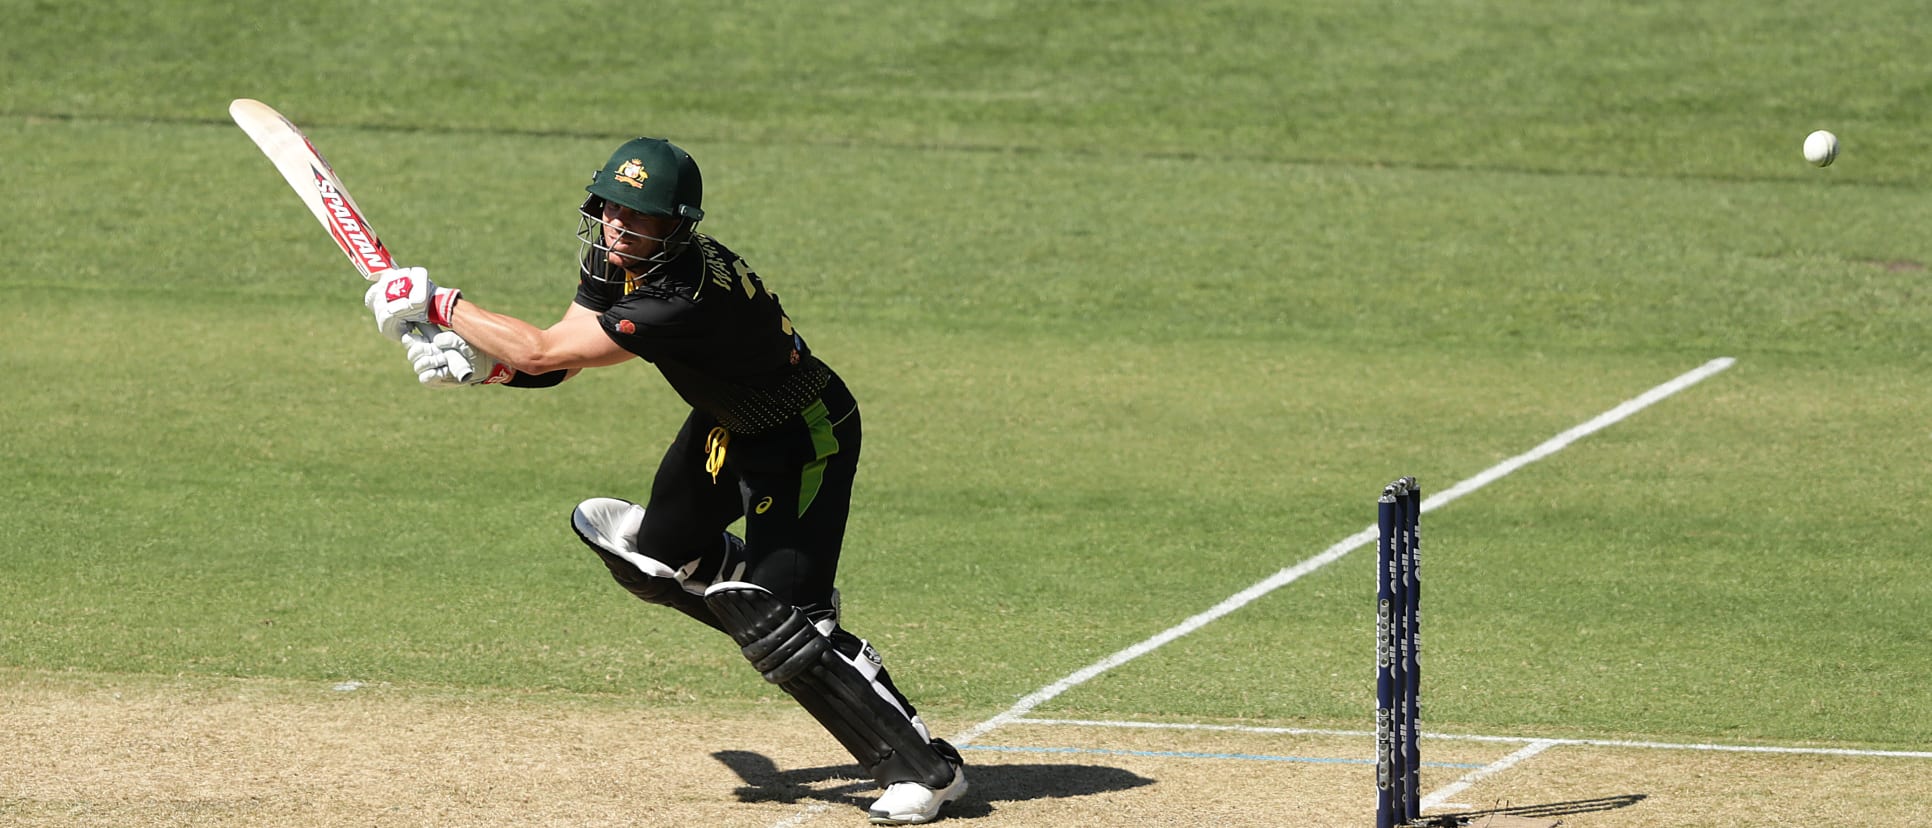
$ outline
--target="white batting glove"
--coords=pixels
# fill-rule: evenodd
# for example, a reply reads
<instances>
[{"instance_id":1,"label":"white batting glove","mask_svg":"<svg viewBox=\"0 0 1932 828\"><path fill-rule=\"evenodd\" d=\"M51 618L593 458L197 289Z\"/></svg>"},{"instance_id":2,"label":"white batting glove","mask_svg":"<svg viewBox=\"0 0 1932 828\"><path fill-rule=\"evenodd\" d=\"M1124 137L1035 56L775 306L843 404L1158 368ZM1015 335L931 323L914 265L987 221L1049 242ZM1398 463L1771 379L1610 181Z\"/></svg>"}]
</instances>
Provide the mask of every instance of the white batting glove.
<instances>
[{"instance_id":1,"label":"white batting glove","mask_svg":"<svg viewBox=\"0 0 1932 828\"><path fill-rule=\"evenodd\" d=\"M467 384L464 380L474 380L474 372L460 354L456 354L458 364L452 366L449 353L434 345L434 338L440 331L428 325L410 324L399 339L405 350L405 356L422 385L427 388L438 389L458 387Z\"/></svg>"},{"instance_id":2,"label":"white batting glove","mask_svg":"<svg viewBox=\"0 0 1932 828\"><path fill-rule=\"evenodd\" d=\"M420 383L429 388L447 388L467 385L503 383L516 373L512 369L485 353L476 350L457 333L428 326L418 326L404 333L401 340Z\"/></svg>"},{"instance_id":3,"label":"white batting glove","mask_svg":"<svg viewBox=\"0 0 1932 828\"><path fill-rule=\"evenodd\" d=\"M393 341L401 342L403 335L411 324L447 325L449 315L460 295L458 290L437 287L429 278L424 267L398 268L383 272L365 293L364 303L373 314L379 331Z\"/></svg>"}]
</instances>

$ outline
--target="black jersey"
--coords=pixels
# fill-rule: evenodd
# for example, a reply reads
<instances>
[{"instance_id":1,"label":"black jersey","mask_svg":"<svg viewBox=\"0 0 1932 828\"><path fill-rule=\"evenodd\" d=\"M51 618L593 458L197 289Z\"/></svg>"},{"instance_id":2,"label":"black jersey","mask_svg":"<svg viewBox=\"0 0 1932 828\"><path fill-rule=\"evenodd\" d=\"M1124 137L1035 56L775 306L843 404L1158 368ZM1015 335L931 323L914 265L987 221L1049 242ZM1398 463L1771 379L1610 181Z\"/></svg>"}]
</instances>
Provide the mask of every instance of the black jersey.
<instances>
[{"instance_id":1,"label":"black jersey","mask_svg":"<svg viewBox=\"0 0 1932 828\"><path fill-rule=\"evenodd\" d=\"M722 426L737 434L756 434L781 424L819 398L831 375L830 369L814 357L773 294L742 259L716 240L698 233L684 255L660 269L649 282L624 283L621 272L600 262L587 263L618 277L612 284L581 278L575 303L600 313L600 325L624 349L654 364L686 403L715 417Z\"/></svg>"}]
</instances>

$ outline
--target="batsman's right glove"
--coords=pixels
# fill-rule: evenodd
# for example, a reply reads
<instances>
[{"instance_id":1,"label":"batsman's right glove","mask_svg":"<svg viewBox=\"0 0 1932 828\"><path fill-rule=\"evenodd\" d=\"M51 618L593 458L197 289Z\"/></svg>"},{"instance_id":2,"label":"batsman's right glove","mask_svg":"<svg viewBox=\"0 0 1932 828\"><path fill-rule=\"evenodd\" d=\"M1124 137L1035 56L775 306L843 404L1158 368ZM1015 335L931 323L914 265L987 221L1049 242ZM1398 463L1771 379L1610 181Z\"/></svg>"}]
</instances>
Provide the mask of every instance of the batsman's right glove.
<instances>
[{"instance_id":1,"label":"batsman's right glove","mask_svg":"<svg viewBox=\"0 0 1932 828\"><path fill-rule=\"evenodd\" d=\"M429 388L448 388L469 385L503 383L515 375L515 371L489 355L476 350L456 332L418 325L405 332L401 340L412 367L422 385Z\"/></svg>"}]
</instances>

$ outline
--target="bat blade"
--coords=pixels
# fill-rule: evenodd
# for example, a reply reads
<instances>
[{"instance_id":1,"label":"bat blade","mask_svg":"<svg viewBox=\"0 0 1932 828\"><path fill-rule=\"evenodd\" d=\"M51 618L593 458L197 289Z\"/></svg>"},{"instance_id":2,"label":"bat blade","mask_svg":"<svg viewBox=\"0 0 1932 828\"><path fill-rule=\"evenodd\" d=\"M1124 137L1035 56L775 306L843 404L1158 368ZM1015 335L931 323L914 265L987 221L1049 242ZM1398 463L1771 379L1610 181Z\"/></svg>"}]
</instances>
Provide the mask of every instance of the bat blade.
<instances>
[{"instance_id":1,"label":"bat blade","mask_svg":"<svg viewBox=\"0 0 1932 828\"><path fill-rule=\"evenodd\" d=\"M228 109L231 117L266 156L364 279L374 282L381 273L396 268L395 261L329 163L300 129L270 106L256 100L243 98L232 101ZM473 375L470 366L461 356L453 352L447 354L453 374L465 382ZM414 326L427 341L441 330L427 323Z\"/></svg>"},{"instance_id":2,"label":"bat blade","mask_svg":"<svg viewBox=\"0 0 1932 828\"><path fill-rule=\"evenodd\" d=\"M304 133L272 107L255 100L235 99L229 106L229 114L272 163L340 249L366 280L374 281L378 274L396 267L393 258L333 169Z\"/></svg>"}]
</instances>

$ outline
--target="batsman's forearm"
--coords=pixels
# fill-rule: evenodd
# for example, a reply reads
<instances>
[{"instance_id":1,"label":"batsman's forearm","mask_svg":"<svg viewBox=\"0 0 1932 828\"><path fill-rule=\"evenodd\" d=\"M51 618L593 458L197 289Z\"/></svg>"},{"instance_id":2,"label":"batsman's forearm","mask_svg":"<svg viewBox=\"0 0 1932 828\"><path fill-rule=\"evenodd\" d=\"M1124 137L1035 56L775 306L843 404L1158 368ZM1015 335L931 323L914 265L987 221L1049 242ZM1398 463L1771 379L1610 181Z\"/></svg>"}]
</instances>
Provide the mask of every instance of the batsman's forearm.
<instances>
[{"instance_id":1,"label":"batsman's forearm","mask_svg":"<svg viewBox=\"0 0 1932 828\"><path fill-rule=\"evenodd\" d=\"M539 375L561 370L573 370L598 364L567 347L568 338L515 317L488 310L466 300L456 302L449 315L448 327L458 333L474 348L490 355L524 375Z\"/></svg>"},{"instance_id":2,"label":"batsman's forearm","mask_svg":"<svg viewBox=\"0 0 1932 828\"><path fill-rule=\"evenodd\" d=\"M544 367L539 364L543 353L543 331L535 326L517 318L487 310L469 301L459 300L450 311L447 327L455 331L474 348L491 355L522 373L543 373L557 366Z\"/></svg>"}]
</instances>

